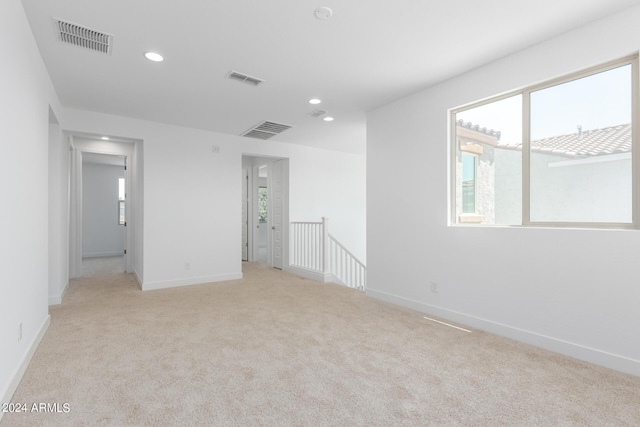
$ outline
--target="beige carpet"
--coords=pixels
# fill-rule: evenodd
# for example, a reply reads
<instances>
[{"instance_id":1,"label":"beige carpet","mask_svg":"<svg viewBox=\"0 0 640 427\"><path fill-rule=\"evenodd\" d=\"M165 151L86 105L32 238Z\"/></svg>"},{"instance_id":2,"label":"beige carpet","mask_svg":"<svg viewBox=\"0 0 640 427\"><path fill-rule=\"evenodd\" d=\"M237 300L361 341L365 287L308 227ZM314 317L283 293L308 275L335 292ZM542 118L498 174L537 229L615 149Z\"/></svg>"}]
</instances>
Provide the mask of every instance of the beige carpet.
<instances>
[{"instance_id":1,"label":"beige carpet","mask_svg":"<svg viewBox=\"0 0 640 427\"><path fill-rule=\"evenodd\" d=\"M87 277L108 274L121 273L125 271L124 258L124 254L119 256L99 257L82 258L82 277Z\"/></svg>"},{"instance_id":2,"label":"beige carpet","mask_svg":"<svg viewBox=\"0 0 640 427\"><path fill-rule=\"evenodd\" d=\"M13 402L69 404L70 413L5 413L1 426L167 425L376 426L513 426L540 425L640 426L640 379L581 362L478 331L470 334L424 320L422 314L366 298L361 292L334 285L320 284L255 264L244 264L244 280L141 293L132 276L123 274L74 280L61 306L51 308L52 322L14 397Z\"/></svg>"}]
</instances>

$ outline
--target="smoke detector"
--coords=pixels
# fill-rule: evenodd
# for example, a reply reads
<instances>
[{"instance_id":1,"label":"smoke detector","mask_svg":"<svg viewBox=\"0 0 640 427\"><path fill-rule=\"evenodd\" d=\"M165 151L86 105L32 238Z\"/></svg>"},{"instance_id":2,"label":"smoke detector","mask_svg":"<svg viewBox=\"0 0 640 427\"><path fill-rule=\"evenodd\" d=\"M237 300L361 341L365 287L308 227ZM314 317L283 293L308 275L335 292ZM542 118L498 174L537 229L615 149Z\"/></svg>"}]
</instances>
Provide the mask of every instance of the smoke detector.
<instances>
[{"instance_id":1,"label":"smoke detector","mask_svg":"<svg viewBox=\"0 0 640 427\"><path fill-rule=\"evenodd\" d=\"M319 117L327 113L325 112L327 111L320 109L316 109L312 111L308 114L308 115L315 118Z\"/></svg>"},{"instance_id":2,"label":"smoke detector","mask_svg":"<svg viewBox=\"0 0 640 427\"><path fill-rule=\"evenodd\" d=\"M332 15L333 13L331 8L327 7L318 7L314 12L314 16L319 20L325 20L329 19Z\"/></svg>"}]
</instances>

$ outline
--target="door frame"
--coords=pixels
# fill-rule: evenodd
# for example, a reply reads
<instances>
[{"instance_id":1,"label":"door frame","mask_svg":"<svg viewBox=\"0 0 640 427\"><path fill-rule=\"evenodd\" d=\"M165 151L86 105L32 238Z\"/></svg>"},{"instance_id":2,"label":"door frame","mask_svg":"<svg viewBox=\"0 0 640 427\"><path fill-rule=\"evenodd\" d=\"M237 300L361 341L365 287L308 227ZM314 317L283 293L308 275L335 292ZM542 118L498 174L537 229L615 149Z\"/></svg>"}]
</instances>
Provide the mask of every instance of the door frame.
<instances>
[{"instance_id":1,"label":"door frame","mask_svg":"<svg viewBox=\"0 0 640 427\"><path fill-rule=\"evenodd\" d=\"M249 234L249 261L254 263L258 258L258 244L259 240L257 224L258 224L258 189L259 185L258 170L261 165L267 164L269 169L274 161L284 160L283 175L283 244L282 252L283 268L289 265L289 190L289 171L290 159L285 157L274 157L255 154L242 153L243 160L241 169L247 166L250 162L249 185L249 227L251 231ZM267 224L267 265L272 266L273 262L271 247L272 232L270 219L272 214L269 213ZM272 186L270 168L266 178L268 190ZM271 208L269 205L269 212L271 212Z\"/></svg>"},{"instance_id":2,"label":"door frame","mask_svg":"<svg viewBox=\"0 0 640 427\"><path fill-rule=\"evenodd\" d=\"M69 134L70 158L70 192L69 196L70 210L69 237L69 278L75 278L82 277L82 271L83 237L82 233L83 219L82 205L83 201L82 192L82 157L84 153L112 155L124 157L126 166L125 175L125 210L126 214L124 268L126 273L131 273L135 264L134 238L136 226L135 216L136 196L133 185L134 169L134 161L135 141L103 141L97 136L90 136Z\"/></svg>"},{"instance_id":3,"label":"door frame","mask_svg":"<svg viewBox=\"0 0 640 427\"><path fill-rule=\"evenodd\" d=\"M249 169L243 166L242 171L241 186L242 184L242 198L241 202L242 206L242 226L247 228L242 228L242 243L241 252L242 261L248 261L252 258L250 252L251 245L250 244L251 235L250 228L250 219L251 215L250 206L250 192ZM246 234L246 242L245 239L245 232Z\"/></svg>"}]
</instances>

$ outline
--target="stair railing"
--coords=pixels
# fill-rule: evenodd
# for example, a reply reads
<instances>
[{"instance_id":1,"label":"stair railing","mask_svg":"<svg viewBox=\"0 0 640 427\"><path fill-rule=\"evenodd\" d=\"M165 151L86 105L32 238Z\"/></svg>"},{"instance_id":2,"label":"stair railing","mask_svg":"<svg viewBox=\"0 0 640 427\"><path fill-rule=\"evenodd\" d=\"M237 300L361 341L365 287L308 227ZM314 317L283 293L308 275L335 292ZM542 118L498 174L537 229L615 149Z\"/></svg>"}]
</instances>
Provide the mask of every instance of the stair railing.
<instances>
[{"instance_id":1,"label":"stair railing","mask_svg":"<svg viewBox=\"0 0 640 427\"><path fill-rule=\"evenodd\" d=\"M343 245L328 232L328 218L323 217L321 222L292 222L290 226L291 236L290 266L297 269L313 273L315 277L323 281L333 281L354 288L364 290L366 286L366 266Z\"/></svg>"}]
</instances>

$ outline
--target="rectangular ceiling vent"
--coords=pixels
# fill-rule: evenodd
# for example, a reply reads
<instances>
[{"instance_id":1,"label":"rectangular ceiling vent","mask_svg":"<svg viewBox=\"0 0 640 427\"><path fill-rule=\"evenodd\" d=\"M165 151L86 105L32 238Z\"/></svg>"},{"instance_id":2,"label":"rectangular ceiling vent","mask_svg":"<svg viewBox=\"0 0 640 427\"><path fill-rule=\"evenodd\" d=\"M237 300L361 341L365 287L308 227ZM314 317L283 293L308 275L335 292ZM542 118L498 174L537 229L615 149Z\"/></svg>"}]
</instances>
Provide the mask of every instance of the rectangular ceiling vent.
<instances>
[{"instance_id":1,"label":"rectangular ceiling vent","mask_svg":"<svg viewBox=\"0 0 640 427\"><path fill-rule=\"evenodd\" d=\"M310 116L316 118L326 114L326 110L316 109L309 113Z\"/></svg>"},{"instance_id":2,"label":"rectangular ceiling vent","mask_svg":"<svg viewBox=\"0 0 640 427\"><path fill-rule=\"evenodd\" d=\"M277 123L268 121L264 121L255 126L254 126L242 134L242 136L259 139L266 140L271 138L291 128L292 126Z\"/></svg>"},{"instance_id":3,"label":"rectangular ceiling vent","mask_svg":"<svg viewBox=\"0 0 640 427\"><path fill-rule=\"evenodd\" d=\"M264 80L231 70L226 76L228 79L233 80L254 86L257 86L264 82Z\"/></svg>"},{"instance_id":4,"label":"rectangular ceiling vent","mask_svg":"<svg viewBox=\"0 0 640 427\"><path fill-rule=\"evenodd\" d=\"M107 55L111 54L111 49L113 36L109 34L104 33L81 26L77 24L54 18L56 28L56 32L60 41L102 53Z\"/></svg>"}]
</instances>

